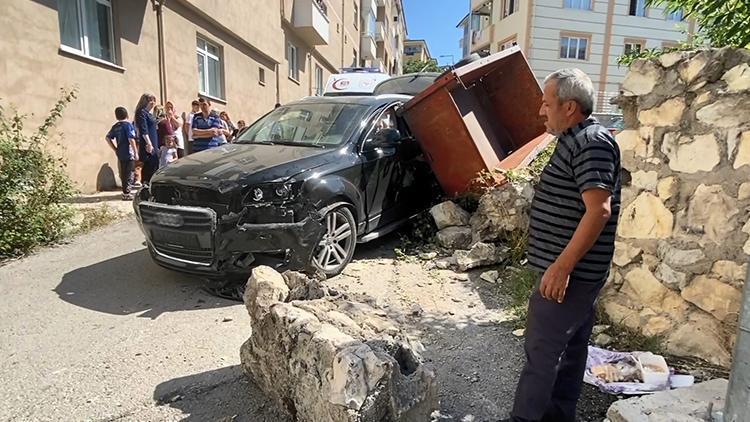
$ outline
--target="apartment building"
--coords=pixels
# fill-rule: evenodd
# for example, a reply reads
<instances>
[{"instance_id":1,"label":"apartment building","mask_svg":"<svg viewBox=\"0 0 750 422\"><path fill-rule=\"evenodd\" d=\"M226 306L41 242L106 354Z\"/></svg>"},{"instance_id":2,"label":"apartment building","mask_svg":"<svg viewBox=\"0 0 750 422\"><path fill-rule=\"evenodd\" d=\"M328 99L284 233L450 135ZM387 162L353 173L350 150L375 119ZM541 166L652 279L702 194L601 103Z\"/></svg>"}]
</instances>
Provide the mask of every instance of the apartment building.
<instances>
[{"instance_id":1,"label":"apartment building","mask_svg":"<svg viewBox=\"0 0 750 422\"><path fill-rule=\"evenodd\" d=\"M362 0L362 30L361 34L362 52L360 66L374 67L392 75L401 74L404 45L404 41L408 35L402 0Z\"/></svg>"},{"instance_id":2,"label":"apartment building","mask_svg":"<svg viewBox=\"0 0 750 422\"><path fill-rule=\"evenodd\" d=\"M464 29L464 37L461 41L464 54L476 52L493 53L517 45L523 50L536 76L541 82L545 76L557 69L565 67L578 67L590 75L599 93L597 112L615 111L609 104L609 98L618 92L627 69L617 64L617 59L627 51L676 45L694 31L693 21L684 21L681 13L668 14L661 8L646 7L645 0L471 0L471 11L458 25Z\"/></svg>"},{"instance_id":3,"label":"apartment building","mask_svg":"<svg viewBox=\"0 0 750 422\"><path fill-rule=\"evenodd\" d=\"M422 39L417 40L406 40L404 43L403 62L414 61L427 62L432 60L432 57L429 51L426 41Z\"/></svg>"},{"instance_id":4,"label":"apartment building","mask_svg":"<svg viewBox=\"0 0 750 422\"><path fill-rule=\"evenodd\" d=\"M67 108L58 129L63 132L62 149L68 172L80 189L85 192L112 187L117 173L117 161L103 138L114 120L114 107L122 105L131 113L140 95L145 92L155 93L160 102L172 101L180 111L188 110L191 100L200 97L209 98L217 110L226 110L235 121L242 119L249 123L272 109L274 105L321 93L329 76L342 68L365 63L362 44L364 2L374 11L377 23L385 26L371 62L380 63L383 70L398 74L406 29L401 2L397 0L276 0L250 2L238 0L7 0L0 2L0 22L7 31L0 43L5 59L0 67L5 82L0 90L0 100L6 109L11 104L23 113L30 114L30 128L41 122L58 97L61 88L78 88L78 99Z\"/></svg>"}]
</instances>

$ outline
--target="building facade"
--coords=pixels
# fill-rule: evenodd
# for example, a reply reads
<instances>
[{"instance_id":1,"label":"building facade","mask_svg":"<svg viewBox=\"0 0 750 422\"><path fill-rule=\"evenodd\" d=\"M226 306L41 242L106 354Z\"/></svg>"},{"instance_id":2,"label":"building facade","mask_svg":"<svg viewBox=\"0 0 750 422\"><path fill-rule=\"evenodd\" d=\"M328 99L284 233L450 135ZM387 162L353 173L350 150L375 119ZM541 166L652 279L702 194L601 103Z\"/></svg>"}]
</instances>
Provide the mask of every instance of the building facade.
<instances>
[{"instance_id":1,"label":"building facade","mask_svg":"<svg viewBox=\"0 0 750 422\"><path fill-rule=\"evenodd\" d=\"M160 102L172 101L180 112L189 109L191 101L199 97L209 98L217 110L226 110L235 122L241 119L249 123L273 109L274 105L321 93L329 76L344 67L369 64L362 56L363 9L361 0L272 0L252 3L240 0L7 0L0 3L0 21L6 29L6 35L0 42L5 59L0 67L5 82L0 90L0 98L5 107L12 105L30 117L29 126L40 124L60 94L60 88L77 89L78 97L65 111L58 128L64 135L61 152L67 163L67 170L80 190L89 192L113 187L118 162L104 142L104 136L114 121L114 107L125 106L131 115L141 93L154 93ZM398 74L406 29L400 0L375 0L375 12L390 20L388 30L377 44L383 51L370 60L381 64L383 70ZM392 67L391 58L400 62Z\"/></svg>"},{"instance_id":2,"label":"building facade","mask_svg":"<svg viewBox=\"0 0 750 422\"><path fill-rule=\"evenodd\" d=\"M419 40L407 40L404 42L403 61L405 63L409 61L414 61L427 62L432 60L432 57L429 51L426 41L421 39Z\"/></svg>"},{"instance_id":3,"label":"building facade","mask_svg":"<svg viewBox=\"0 0 750 422\"><path fill-rule=\"evenodd\" d=\"M686 39L693 31L693 22L684 21L681 13L669 14L661 8L646 7L645 0L471 0L471 11L458 25L464 29L464 37L461 42L464 55L475 52L494 53L518 44L525 54L534 73L541 82L547 74L564 67L578 67L590 75L599 94L597 112L614 111L608 102L609 98L617 93L626 73L627 67L617 65L617 59L627 51L672 46Z\"/></svg>"}]
</instances>

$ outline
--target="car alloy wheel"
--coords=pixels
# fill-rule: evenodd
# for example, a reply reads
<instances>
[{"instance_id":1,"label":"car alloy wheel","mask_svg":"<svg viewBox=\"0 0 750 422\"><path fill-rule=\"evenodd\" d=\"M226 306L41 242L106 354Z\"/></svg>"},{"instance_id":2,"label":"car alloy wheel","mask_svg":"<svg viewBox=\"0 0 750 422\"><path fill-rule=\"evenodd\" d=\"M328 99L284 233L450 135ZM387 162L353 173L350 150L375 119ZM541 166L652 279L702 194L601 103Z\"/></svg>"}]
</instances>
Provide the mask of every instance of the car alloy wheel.
<instances>
[{"instance_id":1,"label":"car alloy wheel","mask_svg":"<svg viewBox=\"0 0 750 422\"><path fill-rule=\"evenodd\" d=\"M316 267L321 270L328 276L338 275L351 260L356 244L356 227L354 219L348 208L342 206L328 212L322 220L325 228L323 235L314 252L312 259Z\"/></svg>"}]
</instances>

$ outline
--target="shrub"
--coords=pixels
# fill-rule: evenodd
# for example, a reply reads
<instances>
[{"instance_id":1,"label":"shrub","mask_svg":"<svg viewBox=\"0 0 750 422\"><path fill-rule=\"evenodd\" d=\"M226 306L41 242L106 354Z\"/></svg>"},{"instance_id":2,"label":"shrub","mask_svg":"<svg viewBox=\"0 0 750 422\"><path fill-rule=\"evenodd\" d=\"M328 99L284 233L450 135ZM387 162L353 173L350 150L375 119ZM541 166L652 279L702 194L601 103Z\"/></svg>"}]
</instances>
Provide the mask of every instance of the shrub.
<instances>
[{"instance_id":1,"label":"shrub","mask_svg":"<svg viewBox=\"0 0 750 422\"><path fill-rule=\"evenodd\" d=\"M63 160L50 152L48 148L50 132L61 117L64 109L76 96L76 90L68 91L62 90L61 96L40 127L30 136L24 132L24 123L27 117L13 109L9 112L0 104L0 257L10 257L22 255L30 251L33 247L58 240L64 233L73 214L72 208L62 202L71 197L74 191L71 181L64 170L65 164Z\"/></svg>"}]
</instances>

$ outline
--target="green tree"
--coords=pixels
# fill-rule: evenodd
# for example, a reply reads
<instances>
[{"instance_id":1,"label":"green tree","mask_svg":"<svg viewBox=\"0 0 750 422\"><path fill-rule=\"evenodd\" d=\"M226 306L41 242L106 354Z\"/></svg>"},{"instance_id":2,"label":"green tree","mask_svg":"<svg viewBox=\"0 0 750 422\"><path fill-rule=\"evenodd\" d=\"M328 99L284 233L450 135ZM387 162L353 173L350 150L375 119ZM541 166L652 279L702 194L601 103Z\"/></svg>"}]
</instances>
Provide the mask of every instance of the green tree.
<instances>
[{"instance_id":1,"label":"green tree","mask_svg":"<svg viewBox=\"0 0 750 422\"><path fill-rule=\"evenodd\" d=\"M750 47L750 1L746 0L647 0L647 5L652 6L664 5L668 12L683 11L685 18L691 18L695 20L699 28L714 47L732 46L737 47Z\"/></svg>"},{"instance_id":2,"label":"green tree","mask_svg":"<svg viewBox=\"0 0 750 422\"><path fill-rule=\"evenodd\" d=\"M411 61L408 61L403 64L403 73L406 74L410 73L427 72L441 72L442 68L438 65L436 60L433 59L428 61L419 61L415 60Z\"/></svg>"}]
</instances>

